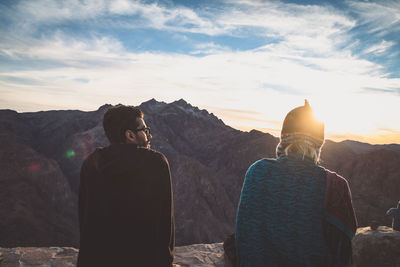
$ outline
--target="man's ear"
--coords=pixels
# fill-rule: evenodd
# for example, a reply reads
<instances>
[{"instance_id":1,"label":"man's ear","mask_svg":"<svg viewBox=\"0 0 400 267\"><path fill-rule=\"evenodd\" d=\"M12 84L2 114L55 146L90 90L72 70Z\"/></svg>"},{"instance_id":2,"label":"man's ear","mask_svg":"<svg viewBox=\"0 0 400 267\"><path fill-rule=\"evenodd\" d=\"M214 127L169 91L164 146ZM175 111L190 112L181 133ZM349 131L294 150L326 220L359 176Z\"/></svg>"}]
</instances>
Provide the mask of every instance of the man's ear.
<instances>
[{"instance_id":1,"label":"man's ear","mask_svg":"<svg viewBox=\"0 0 400 267\"><path fill-rule=\"evenodd\" d=\"M126 130L125 133L126 143L136 144L136 135L132 132L134 131L128 130Z\"/></svg>"}]
</instances>

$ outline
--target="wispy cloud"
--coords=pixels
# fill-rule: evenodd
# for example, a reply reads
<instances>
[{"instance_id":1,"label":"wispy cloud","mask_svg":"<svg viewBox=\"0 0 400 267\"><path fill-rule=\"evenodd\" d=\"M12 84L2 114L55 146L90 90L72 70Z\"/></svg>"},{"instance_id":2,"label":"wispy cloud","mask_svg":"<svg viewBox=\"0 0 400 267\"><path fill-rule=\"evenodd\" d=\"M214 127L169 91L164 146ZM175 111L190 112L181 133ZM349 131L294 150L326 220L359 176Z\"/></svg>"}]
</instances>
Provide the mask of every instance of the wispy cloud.
<instances>
[{"instance_id":1,"label":"wispy cloud","mask_svg":"<svg viewBox=\"0 0 400 267\"><path fill-rule=\"evenodd\" d=\"M206 43L200 43L195 45L195 48L196 50L190 52L190 54L195 55L196 55L217 54L225 52L232 52L232 48L231 50L229 47L216 44L213 42L210 42Z\"/></svg>"},{"instance_id":2,"label":"wispy cloud","mask_svg":"<svg viewBox=\"0 0 400 267\"><path fill-rule=\"evenodd\" d=\"M377 54L381 54L387 51L388 48L392 47L395 43L390 41L382 40L383 41L379 44L374 45L364 50L364 53L367 54L372 53Z\"/></svg>"},{"instance_id":3,"label":"wispy cloud","mask_svg":"<svg viewBox=\"0 0 400 267\"><path fill-rule=\"evenodd\" d=\"M356 22L343 15L332 8L319 6L306 6L291 4L286 4L278 2L259 2L256 6L246 1L241 5L236 7L221 16L218 21L221 24L239 27L244 26L259 27L267 30L267 35L273 34L285 37L289 35L294 35L317 36L321 34L325 36L337 33L342 30L352 28Z\"/></svg>"},{"instance_id":4,"label":"wispy cloud","mask_svg":"<svg viewBox=\"0 0 400 267\"><path fill-rule=\"evenodd\" d=\"M57 32L49 38L43 38L37 39L30 37L26 37L25 42L21 42L17 45L13 42L0 44L0 55L7 56L13 59L19 60L28 59L35 59L57 61L64 64L73 63L77 65L83 64L95 61L98 63L101 61L117 61L121 58L121 54L124 50L122 43L112 37L103 36L99 38L79 39L65 35L60 32Z\"/></svg>"},{"instance_id":5,"label":"wispy cloud","mask_svg":"<svg viewBox=\"0 0 400 267\"><path fill-rule=\"evenodd\" d=\"M349 1L348 4L352 9L352 11L357 13L360 18L359 24L367 27L369 32L370 33L374 33L382 36L391 33L397 33L400 29L400 2L396 1L381 1L377 2L355 1Z\"/></svg>"},{"instance_id":6,"label":"wispy cloud","mask_svg":"<svg viewBox=\"0 0 400 267\"><path fill-rule=\"evenodd\" d=\"M151 28L162 30L212 34L218 34L224 32L224 29L215 24L212 20L199 16L194 10L184 7L170 7L156 3L146 3L139 1L120 0L110 1L103 0L93 1L79 1L69 0L65 1L45 0L20 1L13 9L15 16L12 17L3 13L16 23L20 29L26 29L28 30L37 29L42 25L53 26L62 24L68 22L80 22L92 27L105 27L142 28ZM30 18L28 22L23 18Z\"/></svg>"}]
</instances>

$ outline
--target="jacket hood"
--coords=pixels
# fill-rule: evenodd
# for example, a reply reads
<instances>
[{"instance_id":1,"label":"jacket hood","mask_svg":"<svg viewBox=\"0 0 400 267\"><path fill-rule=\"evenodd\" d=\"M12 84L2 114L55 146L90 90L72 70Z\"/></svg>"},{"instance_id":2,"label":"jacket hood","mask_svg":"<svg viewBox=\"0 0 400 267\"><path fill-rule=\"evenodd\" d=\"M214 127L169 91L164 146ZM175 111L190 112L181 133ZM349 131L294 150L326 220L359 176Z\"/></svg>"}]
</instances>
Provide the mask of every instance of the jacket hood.
<instances>
[{"instance_id":1,"label":"jacket hood","mask_svg":"<svg viewBox=\"0 0 400 267\"><path fill-rule=\"evenodd\" d=\"M131 144L111 144L110 146L102 148L97 148L90 158L90 163L94 165L95 169L100 173L108 175L116 175L125 172L128 167L133 163L135 157L134 156L139 148L135 145Z\"/></svg>"}]
</instances>

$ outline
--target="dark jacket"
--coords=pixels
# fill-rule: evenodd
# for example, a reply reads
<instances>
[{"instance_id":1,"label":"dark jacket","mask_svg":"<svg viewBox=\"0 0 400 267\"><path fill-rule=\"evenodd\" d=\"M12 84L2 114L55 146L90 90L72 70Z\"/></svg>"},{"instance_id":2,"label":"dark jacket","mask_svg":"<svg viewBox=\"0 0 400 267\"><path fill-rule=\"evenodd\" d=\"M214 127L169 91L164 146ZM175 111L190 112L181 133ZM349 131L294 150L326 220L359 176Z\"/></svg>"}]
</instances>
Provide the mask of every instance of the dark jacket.
<instances>
[{"instance_id":1,"label":"dark jacket","mask_svg":"<svg viewBox=\"0 0 400 267\"><path fill-rule=\"evenodd\" d=\"M122 267L127 266L172 266L174 243L174 217L170 170L168 162L164 155L155 151L128 144L114 144L108 147L97 149L84 161L81 169L79 197L80 249L77 266L89 267L114 266Z\"/></svg>"}]
</instances>

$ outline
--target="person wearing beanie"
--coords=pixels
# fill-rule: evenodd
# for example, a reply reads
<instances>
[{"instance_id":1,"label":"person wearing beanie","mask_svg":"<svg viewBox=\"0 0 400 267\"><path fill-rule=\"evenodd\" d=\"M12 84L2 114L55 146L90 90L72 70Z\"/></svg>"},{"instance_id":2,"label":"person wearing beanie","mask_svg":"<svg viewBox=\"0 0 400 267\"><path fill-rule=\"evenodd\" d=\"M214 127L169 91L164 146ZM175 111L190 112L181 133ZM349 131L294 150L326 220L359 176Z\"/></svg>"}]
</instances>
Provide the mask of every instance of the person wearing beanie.
<instances>
[{"instance_id":1,"label":"person wearing beanie","mask_svg":"<svg viewBox=\"0 0 400 267\"><path fill-rule=\"evenodd\" d=\"M319 159L321 148L324 142L324 124L316 120L309 104L305 99L305 104L290 111L284 119L280 141L276 150L276 158L267 158L259 160L250 166L245 176L236 217L235 244L239 266L251 267L282 266L346 266L350 264L352 254L351 243L357 228L357 222L352 203L351 193L346 179L335 173L330 171L319 165Z\"/></svg>"},{"instance_id":2,"label":"person wearing beanie","mask_svg":"<svg viewBox=\"0 0 400 267\"><path fill-rule=\"evenodd\" d=\"M387 211L387 215L389 215L393 217L393 219L392 226L393 230L400 231L400 202L399 200L397 207L398 208L391 208Z\"/></svg>"}]
</instances>

